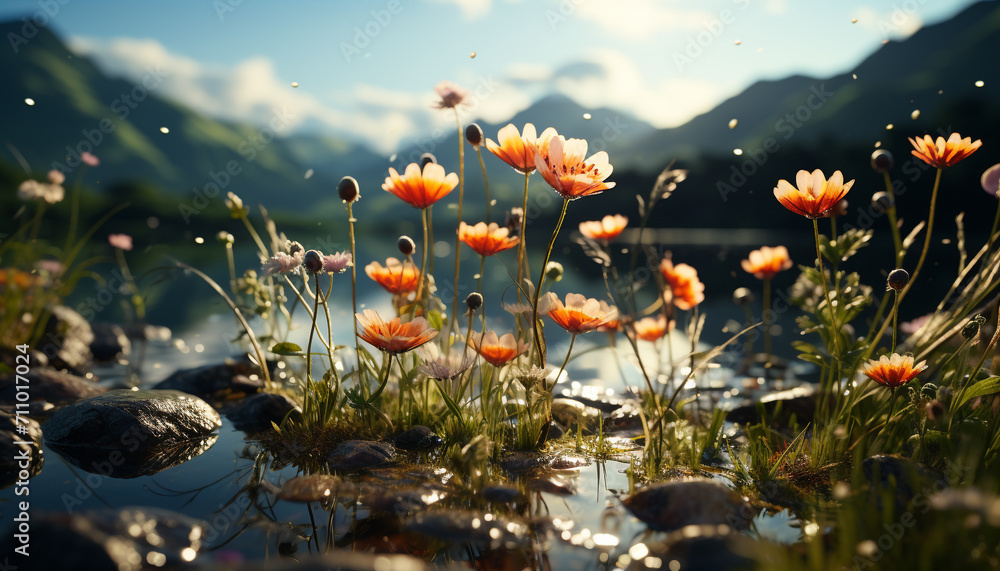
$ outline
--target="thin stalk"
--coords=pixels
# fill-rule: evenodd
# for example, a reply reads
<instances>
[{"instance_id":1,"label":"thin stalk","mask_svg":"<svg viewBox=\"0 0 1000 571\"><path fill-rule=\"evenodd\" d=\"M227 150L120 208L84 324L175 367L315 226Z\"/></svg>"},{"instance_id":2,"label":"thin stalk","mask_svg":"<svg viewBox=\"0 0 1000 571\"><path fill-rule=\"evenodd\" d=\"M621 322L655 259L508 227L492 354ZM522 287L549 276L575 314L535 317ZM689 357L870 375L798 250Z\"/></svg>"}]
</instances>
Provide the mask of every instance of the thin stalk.
<instances>
[{"instance_id":1,"label":"thin stalk","mask_svg":"<svg viewBox=\"0 0 1000 571\"><path fill-rule=\"evenodd\" d=\"M771 278L763 279L762 319L764 330L764 348L766 359L764 367L766 376L771 366L772 354L772 341L770 325L770 321L771 313L770 308L771 286Z\"/></svg>"},{"instance_id":2,"label":"thin stalk","mask_svg":"<svg viewBox=\"0 0 1000 571\"><path fill-rule=\"evenodd\" d=\"M310 330L306 347L306 363L307 367L306 374L306 387L304 392L303 407L303 412L307 415L311 414L309 405L310 399L310 393L312 390L312 370L311 366L312 360L312 342L316 327L317 316L319 304L319 291L318 274L316 277L316 293L314 297L314 304L311 323Z\"/></svg>"},{"instance_id":3,"label":"thin stalk","mask_svg":"<svg viewBox=\"0 0 1000 571\"><path fill-rule=\"evenodd\" d=\"M534 333L534 340L538 352L539 366L544 368L544 356L538 326L538 302L547 264L548 264L554 244L563 223L568 207L569 199L564 198L562 207L558 221L549 242L539 276L538 282L536 286L532 303L532 326ZM521 244L523 244L523 235Z\"/></svg>"},{"instance_id":4,"label":"thin stalk","mask_svg":"<svg viewBox=\"0 0 1000 571\"><path fill-rule=\"evenodd\" d=\"M477 285L477 290L481 295L483 291L482 287L483 283L483 276L485 265L485 258L487 257L481 255L481 261L478 280Z\"/></svg>"},{"instance_id":5,"label":"thin stalk","mask_svg":"<svg viewBox=\"0 0 1000 571\"><path fill-rule=\"evenodd\" d=\"M886 187L886 191L891 200L892 204L887 210L895 248L894 256L896 268L901 265L903 257L903 247L898 225L892 181L887 170L883 174Z\"/></svg>"},{"instance_id":6,"label":"thin stalk","mask_svg":"<svg viewBox=\"0 0 1000 571\"><path fill-rule=\"evenodd\" d=\"M555 378L555 383L558 383L559 379L567 364L570 358L574 344L577 334L573 333L571 336L571 340L565 357Z\"/></svg>"},{"instance_id":7,"label":"thin stalk","mask_svg":"<svg viewBox=\"0 0 1000 571\"><path fill-rule=\"evenodd\" d=\"M421 267L416 294L414 302L414 315L416 310L416 304L421 302L424 282L426 278L426 272L428 252L428 243L429 237L428 208L422 209L423 242Z\"/></svg>"},{"instance_id":8,"label":"thin stalk","mask_svg":"<svg viewBox=\"0 0 1000 571\"><path fill-rule=\"evenodd\" d=\"M837 324L832 301L823 266L821 253L819 245L819 236L818 223L817 219L813 219L813 224L817 262L820 276L824 292L825 299L828 305L832 330L831 333L836 351L839 355L839 340L840 332Z\"/></svg>"},{"instance_id":9,"label":"thin stalk","mask_svg":"<svg viewBox=\"0 0 1000 571\"><path fill-rule=\"evenodd\" d=\"M897 345L897 330L898 310L900 298L899 291L894 290L894 301L892 311L892 342L890 354L895 353L896 343Z\"/></svg>"},{"instance_id":10,"label":"thin stalk","mask_svg":"<svg viewBox=\"0 0 1000 571\"><path fill-rule=\"evenodd\" d=\"M356 292L356 269L357 261L355 253L355 239L354 226L355 220L352 210L352 202L347 202L347 208L349 227L349 236L352 260L351 269L352 316L352 321L357 313ZM354 327L355 346L356 350L357 367L357 371L361 372L360 342L357 334L356 327Z\"/></svg>"},{"instance_id":11,"label":"thin stalk","mask_svg":"<svg viewBox=\"0 0 1000 571\"><path fill-rule=\"evenodd\" d=\"M246 227L261 253L265 258L265 259L269 257L269 253L261 238L250 222L247 215L243 214L240 218Z\"/></svg>"},{"instance_id":12,"label":"thin stalk","mask_svg":"<svg viewBox=\"0 0 1000 571\"><path fill-rule=\"evenodd\" d=\"M462 224L463 216L464 184L464 144L465 142L457 108L453 108L455 115L456 124L458 129L459 157L459 188L458 211L458 225ZM452 314L449 323L457 322L458 285L459 281L461 240L456 229L455 262L453 288Z\"/></svg>"},{"instance_id":13,"label":"thin stalk","mask_svg":"<svg viewBox=\"0 0 1000 571\"><path fill-rule=\"evenodd\" d=\"M137 286L127 264L123 251L119 248L115 248L116 256L124 278L125 278L127 286L132 296L130 302L136 312L136 318L140 320L144 319L145 311L144 304Z\"/></svg>"},{"instance_id":14,"label":"thin stalk","mask_svg":"<svg viewBox=\"0 0 1000 571\"><path fill-rule=\"evenodd\" d=\"M1000 227L1000 196L998 196L998 205L993 224L991 228L987 249L987 250L991 249L994 242L996 238L997 232Z\"/></svg>"},{"instance_id":15,"label":"thin stalk","mask_svg":"<svg viewBox=\"0 0 1000 571\"><path fill-rule=\"evenodd\" d=\"M475 148L480 166L483 174L486 200L486 222L488 226L491 221L491 202L488 179L484 162L482 157L481 148L478 144Z\"/></svg>"},{"instance_id":16,"label":"thin stalk","mask_svg":"<svg viewBox=\"0 0 1000 571\"><path fill-rule=\"evenodd\" d=\"M70 191L71 196L71 211L66 243L64 251L68 251L74 239L78 224L79 216L79 200L80 188L83 175L86 171L86 165L83 165L77 175Z\"/></svg>"},{"instance_id":17,"label":"thin stalk","mask_svg":"<svg viewBox=\"0 0 1000 571\"><path fill-rule=\"evenodd\" d=\"M518 300L520 303L520 294L526 267L525 257L526 253L526 242L525 238L527 221L527 200L530 176L530 172L525 173L525 181L523 195L522 214L520 234L520 239L517 257L518 266L517 277L517 286Z\"/></svg>"},{"instance_id":18,"label":"thin stalk","mask_svg":"<svg viewBox=\"0 0 1000 571\"><path fill-rule=\"evenodd\" d=\"M226 245L227 258L230 274L230 289L235 294L236 285L237 279L236 275L234 253L232 242L227 242Z\"/></svg>"}]
</instances>

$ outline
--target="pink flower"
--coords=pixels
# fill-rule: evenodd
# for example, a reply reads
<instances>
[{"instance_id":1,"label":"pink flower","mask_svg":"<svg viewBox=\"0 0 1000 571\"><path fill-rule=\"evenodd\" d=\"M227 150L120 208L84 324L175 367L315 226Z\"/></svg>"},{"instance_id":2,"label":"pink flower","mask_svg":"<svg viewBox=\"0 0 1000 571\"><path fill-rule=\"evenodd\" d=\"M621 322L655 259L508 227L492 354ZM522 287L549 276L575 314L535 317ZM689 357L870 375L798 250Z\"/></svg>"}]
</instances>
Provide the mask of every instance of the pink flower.
<instances>
[{"instance_id":1,"label":"pink flower","mask_svg":"<svg viewBox=\"0 0 1000 571\"><path fill-rule=\"evenodd\" d=\"M99 166L100 162L98 157L89 152L82 152L80 156L81 161L87 165L93 167Z\"/></svg>"},{"instance_id":2,"label":"pink flower","mask_svg":"<svg viewBox=\"0 0 1000 571\"><path fill-rule=\"evenodd\" d=\"M464 99L468 96L468 91L454 83L449 81L441 81L434 88L437 94L442 99L436 103L436 108L454 108L462 103Z\"/></svg>"},{"instance_id":3,"label":"pink flower","mask_svg":"<svg viewBox=\"0 0 1000 571\"><path fill-rule=\"evenodd\" d=\"M290 255L284 252L279 252L274 256L262 263L262 272L267 276L277 273L297 272L302 262L303 255L301 250L294 255Z\"/></svg>"},{"instance_id":4,"label":"pink flower","mask_svg":"<svg viewBox=\"0 0 1000 571\"><path fill-rule=\"evenodd\" d=\"M996 164L985 171L981 178L981 184L984 190L992 196L1000 198L1000 164Z\"/></svg>"},{"instance_id":5,"label":"pink flower","mask_svg":"<svg viewBox=\"0 0 1000 571\"><path fill-rule=\"evenodd\" d=\"M326 255L323 258L323 270L329 273L340 273L344 271L349 267L353 266L352 256L346 252L347 251Z\"/></svg>"},{"instance_id":6,"label":"pink flower","mask_svg":"<svg viewBox=\"0 0 1000 571\"><path fill-rule=\"evenodd\" d=\"M50 182L55 185L62 185L65 180L65 176L60 170L53 169L47 172L47 176Z\"/></svg>"},{"instance_id":7,"label":"pink flower","mask_svg":"<svg viewBox=\"0 0 1000 571\"><path fill-rule=\"evenodd\" d=\"M132 237L126 234L110 234L108 237L108 241L111 246L125 251L129 251L133 249L133 241Z\"/></svg>"}]
</instances>

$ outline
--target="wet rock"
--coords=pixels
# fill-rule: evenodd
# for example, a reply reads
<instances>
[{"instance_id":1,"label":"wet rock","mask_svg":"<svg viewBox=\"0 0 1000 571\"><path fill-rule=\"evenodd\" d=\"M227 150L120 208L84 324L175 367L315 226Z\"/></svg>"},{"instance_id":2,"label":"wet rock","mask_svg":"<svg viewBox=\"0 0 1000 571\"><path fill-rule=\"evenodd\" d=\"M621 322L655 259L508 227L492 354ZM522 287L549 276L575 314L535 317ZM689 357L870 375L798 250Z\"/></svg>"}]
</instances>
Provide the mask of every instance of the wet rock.
<instances>
[{"instance_id":1,"label":"wet rock","mask_svg":"<svg viewBox=\"0 0 1000 571\"><path fill-rule=\"evenodd\" d=\"M550 420L543 429L542 436L540 443L543 444L547 442L557 440L565 435L565 430L559 423L553 420Z\"/></svg>"},{"instance_id":2,"label":"wet rock","mask_svg":"<svg viewBox=\"0 0 1000 571\"><path fill-rule=\"evenodd\" d=\"M428 567L423 561L409 555L365 553L338 549L321 556L311 556L303 558L285 559L276 558L265 562L254 562L242 564L235 567L220 567L216 565L192 568L206 571L215 571L219 569L231 569L235 571L329 571L333 570L344 571L428 571Z\"/></svg>"},{"instance_id":3,"label":"wet rock","mask_svg":"<svg viewBox=\"0 0 1000 571\"><path fill-rule=\"evenodd\" d=\"M484 514L454 510L445 512L431 512L419 514L403 524L404 531L420 534L437 540L454 544L471 544L484 548L514 547L525 544L528 540L528 525L495 515L488 517Z\"/></svg>"},{"instance_id":4,"label":"wet rock","mask_svg":"<svg viewBox=\"0 0 1000 571\"><path fill-rule=\"evenodd\" d=\"M618 409L609 415L603 422L604 433L613 433L620 436L634 436L643 434L642 425L642 418L639 413L639 405L634 399L626 402Z\"/></svg>"},{"instance_id":5,"label":"wet rock","mask_svg":"<svg viewBox=\"0 0 1000 571\"><path fill-rule=\"evenodd\" d=\"M278 499L293 502L308 502L328 500L339 494L352 494L356 492L356 486L345 482L336 476L320 474L295 477L285 482L277 492Z\"/></svg>"},{"instance_id":6,"label":"wet rock","mask_svg":"<svg viewBox=\"0 0 1000 571\"><path fill-rule=\"evenodd\" d=\"M44 401L58 405L71 403L79 400L98 396L105 393L108 389L85 378L69 373L47 368L32 368L27 375L21 375L28 380L27 394L31 401ZM17 377L13 375L5 375L0 378L0 403L15 404L18 390L17 385Z\"/></svg>"},{"instance_id":7,"label":"wet rock","mask_svg":"<svg viewBox=\"0 0 1000 571\"><path fill-rule=\"evenodd\" d=\"M540 468L547 468L550 464L552 460L552 456L546 453L526 451L514 451L506 455L501 461L501 466L509 472L518 473Z\"/></svg>"},{"instance_id":8,"label":"wet rock","mask_svg":"<svg viewBox=\"0 0 1000 571\"><path fill-rule=\"evenodd\" d=\"M42 438L42 431L38 422L26 417L22 414L19 419L16 413L0 410L0 488L5 488L13 485L18 481L25 481L29 478L37 475L41 470L43 463ZM23 433L18 430L19 426Z\"/></svg>"},{"instance_id":9,"label":"wet rock","mask_svg":"<svg viewBox=\"0 0 1000 571\"><path fill-rule=\"evenodd\" d=\"M482 490L482 495L487 501L498 504L511 504L517 502L524 501L527 497L518 488L509 486L496 485L487 487Z\"/></svg>"},{"instance_id":10,"label":"wet rock","mask_svg":"<svg viewBox=\"0 0 1000 571\"><path fill-rule=\"evenodd\" d=\"M177 371L153 387L156 390L175 390L184 392L204 398L221 398L233 393L239 393L248 394L257 392L263 388L263 379L250 377L258 375L259 369L245 357L240 359L226 359L224 363L217 365L210 365Z\"/></svg>"},{"instance_id":11,"label":"wet rock","mask_svg":"<svg viewBox=\"0 0 1000 571\"><path fill-rule=\"evenodd\" d=\"M330 453L328 460L331 470L355 470L383 465L395 460L395 451L391 445L379 442L356 440L348 440L340 444Z\"/></svg>"},{"instance_id":12,"label":"wet rock","mask_svg":"<svg viewBox=\"0 0 1000 571\"><path fill-rule=\"evenodd\" d=\"M123 329L119 325L101 322L92 325L93 339L90 344L90 350L94 360L103 363L115 361L119 359L128 357L131 349L131 344Z\"/></svg>"},{"instance_id":13,"label":"wet rock","mask_svg":"<svg viewBox=\"0 0 1000 571\"><path fill-rule=\"evenodd\" d=\"M551 414L554 419L564 426L571 428L582 422L584 427L595 417L594 411L588 412L587 406L575 399L561 397L559 398L553 398L551 405Z\"/></svg>"},{"instance_id":14,"label":"wet rock","mask_svg":"<svg viewBox=\"0 0 1000 571\"><path fill-rule=\"evenodd\" d=\"M571 395L564 395L564 398L574 400L579 402L587 407L595 409L603 413L611 413L621 408L625 401L617 399L611 399L601 400L593 399L579 395Z\"/></svg>"},{"instance_id":15,"label":"wet rock","mask_svg":"<svg viewBox=\"0 0 1000 571\"><path fill-rule=\"evenodd\" d=\"M397 490L384 491L370 496L363 501L372 513L386 514L401 518L412 515L425 510L441 499L442 495L436 490L409 488Z\"/></svg>"},{"instance_id":16,"label":"wet rock","mask_svg":"<svg viewBox=\"0 0 1000 571\"><path fill-rule=\"evenodd\" d=\"M428 427L421 425L416 425L395 438L394 443L397 448L408 450L424 450L436 447L442 444L443 440Z\"/></svg>"},{"instance_id":17,"label":"wet rock","mask_svg":"<svg viewBox=\"0 0 1000 571\"><path fill-rule=\"evenodd\" d=\"M272 393L258 393L242 399L225 413L236 429L248 432L257 432L271 430L273 423L279 425L290 412L293 418L301 418L301 409L293 400L286 396Z\"/></svg>"},{"instance_id":18,"label":"wet rock","mask_svg":"<svg viewBox=\"0 0 1000 571\"><path fill-rule=\"evenodd\" d=\"M0 362L14 370L20 364L25 364L23 354L21 351L13 347L0 346ZM48 366L48 357L44 354L32 348L28 352L28 363L32 368Z\"/></svg>"},{"instance_id":19,"label":"wet rock","mask_svg":"<svg viewBox=\"0 0 1000 571\"><path fill-rule=\"evenodd\" d=\"M114 390L100 396L79 401L56 412L43 426L46 443L54 450L85 470L123 478L150 474L185 461L207 450L218 437L213 433L222 425L218 413L199 398L176 391L146 391Z\"/></svg>"},{"instance_id":20,"label":"wet rock","mask_svg":"<svg viewBox=\"0 0 1000 571\"><path fill-rule=\"evenodd\" d=\"M556 456L550 464L550 468L554 470L571 470L591 465L591 460L582 456L578 456L570 454Z\"/></svg>"},{"instance_id":21,"label":"wet rock","mask_svg":"<svg viewBox=\"0 0 1000 571\"><path fill-rule=\"evenodd\" d=\"M670 533L662 541L646 546L644 557L635 557L625 569L632 571L665 568L664 562L671 562L671 567L679 563L678 569L698 571L748 571L759 568L761 548L761 543L742 534L732 533L728 525L691 525ZM635 552L635 546L629 552Z\"/></svg>"},{"instance_id":22,"label":"wet rock","mask_svg":"<svg viewBox=\"0 0 1000 571\"><path fill-rule=\"evenodd\" d=\"M577 491L577 485L571 478L560 474L550 474L543 477L536 478L529 481L527 485L528 489L535 491L539 491L549 493L555 495L574 495Z\"/></svg>"},{"instance_id":23,"label":"wet rock","mask_svg":"<svg viewBox=\"0 0 1000 571\"><path fill-rule=\"evenodd\" d=\"M83 369L91 359L90 344L94 337L90 324L77 312L67 306L53 306L45 328L45 333L36 348L44 353L48 358L52 366L57 369L68 369L76 371Z\"/></svg>"},{"instance_id":24,"label":"wet rock","mask_svg":"<svg viewBox=\"0 0 1000 571\"><path fill-rule=\"evenodd\" d=\"M32 514L29 558L14 554L11 534L6 534L0 546L1 552L13 554L7 561L9 569L58 569L62 571L136 571L147 568L178 568L194 560L202 546L201 539L208 526L203 522L166 509L129 507L120 509L109 509L73 514Z\"/></svg>"},{"instance_id":25,"label":"wet rock","mask_svg":"<svg viewBox=\"0 0 1000 571\"><path fill-rule=\"evenodd\" d=\"M623 500L623 505L634 515L654 530L671 531L690 525L726 525L735 530L745 530L754 515L752 507L738 494L718 481L700 478L655 484L636 492Z\"/></svg>"},{"instance_id":26,"label":"wet rock","mask_svg":"<svg viewBox=\"0 0 1000 571\"><path fill-rule=\"evenodd\" d=\"M759 402L763 404L766 415L775 426L787 426L793 414L801 425L813 420L820 393L811 387L805 386L768 394L762 397ZM752 402L747 402L729 411L725 420L732 422L747 425L759 423L761 419L756 405Z\"/></svg>"}]
</instances>

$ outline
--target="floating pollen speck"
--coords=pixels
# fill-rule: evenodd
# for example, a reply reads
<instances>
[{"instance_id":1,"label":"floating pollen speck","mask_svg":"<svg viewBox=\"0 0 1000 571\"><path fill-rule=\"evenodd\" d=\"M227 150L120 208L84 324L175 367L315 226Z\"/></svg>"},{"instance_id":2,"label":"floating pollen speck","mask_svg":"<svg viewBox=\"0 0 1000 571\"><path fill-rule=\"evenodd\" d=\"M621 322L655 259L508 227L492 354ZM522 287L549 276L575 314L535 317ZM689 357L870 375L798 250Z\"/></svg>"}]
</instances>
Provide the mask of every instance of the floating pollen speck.
<instances>
[{"instance_id":1,"label":"floating pollen speck","mask_svg":"<svg viewBox=\"0 0 1000 571\"><path fill-rule=\"evenodd\" d=\"M979 80L975 82L975 86L978 87L983 87L984 85L984 81L980 80Z\"/></svg>"},{"instance_id":2,"label":"floating pollen speck","mask_svg":"<svg viewBox=\"0 0 1000 571\"><path fill-rule=\"evenodd\" d=\"M583 119L587 120L591 120L592 119L592 115L589 113L584 113L583 115Z\"/></svg>"},{"instance_id":3,"label":"floating pollen speck","mask_svg":"<svg viewBox=\"0 0 1000 571\"><path fill-rule=\"evenodd\" d=\"M161 133L166 134L168 134L170 129L164 126L159 129Z\"/></svg>"},{"instance_id":4,"label":"floating pollen speck","mask_svg":"<svg viewBox=\"0 0 1000 571\"><path fill-rule=\"evenodd\" d=\"M737 40L733 43L738 46L742 44L742 42L741 40Z\"/></svg>"},{"instance_id":5,"label":"floating pollen speck","mask_svg":"<svg viewBox=\"0 0 1000 571\"><path fill-rule=\"evenodd\" d=\"M292 82L291 85L294 89L295 88L299 87L299 83L297 82Z\"/></svg>"},{"instance_id":6,"label":"floating pollen speck","mask_svg":"<svg viewBox=\"0 0 1000 571\"><path fill-rule=\"evenodd\" d=\"M877 141L875 144L875 148L880 148L881 144L881 141Z\"/></svg>"},{"instance_id":7,"label":"floating pollen speck","mask_svg":"<svg viewBox=\"0 0 1000 571\"><path fill-rule=\"evenodd\" d=\"M858 21L858 19L857 18L853 18L851 21L852 24L856 24Z\"/></svg>"},{"instance_id":8,"label":"floating pollen speck","mask_svg":"<svg viewBox=\"0 0 1000 571\"><path fill-rule=\"evenodd\" d=\"M920 113L920 110L918 109L911 112L911 119L915 120L919 117Z\"/></svg>"},{"instance_id":9,"label":"floating pollen speck","mask_svg":"<svg viewBox=\"0 0 1000 571\"><path fill-rule=\"evenodd\" d=\"M735 117L728 122L728 128L733 129L737 126L738 122L738 121Z\"/></svg>"},{"instance_id":10,"label":"floating pollen speck","mask_svg":"<svg viewBox=\"0 0 1000 571\"><path fill-rule=\"evenodd\" d=\"M470 59L474 59L476 57L477 53L478 52L473 51L470 55Z\"/></svg>"},{"instance_id":11,"label":"floating pollen speck","mask_svg":"<svg viewBox=\"0 0 1000 571\"><path fill-rule=\"evenodd\" d=\"M389 161L391 162L395 162L397 160L398 156L398 155L394 153L389 157Z\"/></svg>"},{"instance_id":12,"label":"floating pollen speck","mask_svg":"<svg viewBox=\"0 0 1000 571\"><path fill-rule=\"evenodd\" d=\"M886 125L886 130L892 130L894 126L892 123Z\"/></svg>"},{"instance_id":13,"label":"floating pollen speck","mask_svg":"<svg viewBox=\"0 0 1000 571\"><path fill-rule=\"evenodd\" d=\"M734 155L738 155L736 156L742 155L743 151L741 150L743 149L737 148L733 150Z\"/></svg>"},{"instance_id":14,"label":"floating pollen speck","mask_svg":"<svg viewBox=\"0 0 1000 571\"><path fill-rule=\"evenodd\" d=\"M857 78L857 74L855 73L856 74L852 74L852 78L856 80Z\"/></svg>"},{"instance_id":15,"label":"floating pollen speck","mask_svg":"<svg viewBox=\"0 0 1000 571\"><path fill-rule=\"evenodd\" d=\"M204 242L204 238L199 236L194 239L195 243L199 244L203 244Z\"/></svg>"},{"instance_id":16,"label":"floating pollen speck","mask_svg":"<svg viewBox=\"0 0 1000 571\"><path fill-rule=\"evenodd\" d=\"M308 169L305 173L304 175L304 179L308 180L309 179L313 176L314 172L314 170L312 169Z\"/></svg>"},{"instance_id":17,"label":"floating pollen speck","mask_svg":"<svg viewBox=\"0 0 1000 571\"><path fill-rule=\"evenodd\" d=\"M26 98L24 101L27 105L32 106L36 103L35 102L32 98Z\"/></svg>"}]
</instances>

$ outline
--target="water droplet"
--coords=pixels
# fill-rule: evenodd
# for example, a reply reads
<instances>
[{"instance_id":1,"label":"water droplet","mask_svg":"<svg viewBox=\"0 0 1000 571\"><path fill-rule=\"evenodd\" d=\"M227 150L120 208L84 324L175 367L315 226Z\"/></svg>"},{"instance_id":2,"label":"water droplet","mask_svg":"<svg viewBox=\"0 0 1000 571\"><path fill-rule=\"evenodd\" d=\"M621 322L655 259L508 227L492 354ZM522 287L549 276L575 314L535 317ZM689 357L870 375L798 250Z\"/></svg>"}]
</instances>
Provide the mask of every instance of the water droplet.
<instances>
[{"instance_id":1,"label":"water droplet","mask_svg":"<svg viewBox=\"0 0 1000 571\"><path fill-rule=\"evenodd\" d=\"M915 120L919 117L920 113L920 110L918 109L911 112L911 119Z\"/></svg>"},{"instance_id":2,"label":"water droplet","mask_svg":"<svg viewBox=\"0 0 1000 571\"><path fill-rule=\"evenodd\" d=\"M741 150L743 149L737 148L733 150L734 155L738 155L736 156L742 155L743 151Z\"/></svg>"},{"instance_id":3,"label":"water droplet","mask_svg":"<svg viewBox=\"0 0 1000 571\"><path fill-rule=\"evenodd\" d=\"M583 115L583 119L587 120L591 120L592 116L590 113L584 113Z\"/></svg>"},{"instance_id":4,"label":"water droplet","mask_svg":"<svg viewBox=\"0 0 1000 571\"><path fill-rule=\"evenodd\" d=\"M892 123L886 125L886 130L892 130L894 126Z\"/></svg>"},{"instance_id":5,"label":"water droplet","mask_svg":"<svg viewBox=\"0 0 1000 571\"><path fill-rule=\"evenodd\" d=\"M299 83L297 82L292 82L291 85L294 89L295 88L299 87Z\"/></svg>"},{"instance_id":6,"label":"water droplet","mask_svg":"<svg viewBox=\"0 0 1000 571\"><path fill-rule=\"evenodd\" d=\"M470 55L470 58L473 59L476 57L477 53L478 52L473 51Z\"/></svg>"},{"instance_id":7,"label":"water droplet","mask_svg":"<svg viewBox=\"0 0 1000 571\"><path fill-rule=\"evenodd\" d=\"M35 102L32 98L27 98L24 100L27 105L32 106L36 103Z\"/></svg>"},{"instance_id":8,"label":"water droplet","mask_svg":"<svg viewBox=\"0 0 1000 571\"><path fill-rule=\"evenodd\" d=\"M168 134L170 129L164 126L159 129L161 133L166 134Z\"/></svg>"},{"instance_id":9,"label":"water droplet","mask_svg":"<svg viewBox=\"0 0 1000 571\"><path fill-rule=\"evenodd\" d=\"M978 87L983 87L984 85L984 81L980 80L979 80L975 82L975 86Z\"/></svg>"},{"instance_id":10,"label":"water droplet","mask_svg":"<svg viewBox=\"0 0 1000 571\"><path fill-rule=\"evenodd\" d=\"M734 129L737 125L739 121L735 118L734 118L729 121L728 126L730 129Z\"/></svg>"}]
</instances>

